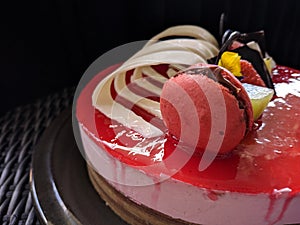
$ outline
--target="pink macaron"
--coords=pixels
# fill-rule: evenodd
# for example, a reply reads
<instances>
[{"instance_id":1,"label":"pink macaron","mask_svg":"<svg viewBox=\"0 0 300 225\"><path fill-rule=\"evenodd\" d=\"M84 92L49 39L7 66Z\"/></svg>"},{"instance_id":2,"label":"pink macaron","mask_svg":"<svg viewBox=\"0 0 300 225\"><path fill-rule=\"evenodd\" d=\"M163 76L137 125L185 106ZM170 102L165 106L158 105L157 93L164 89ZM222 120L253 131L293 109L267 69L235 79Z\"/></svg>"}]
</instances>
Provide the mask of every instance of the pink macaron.
<instances>
[{"instance_id":1,"label":"pink macaron","mask_svg":"<svg viewBox=\"0 0 300 225\"><path fill-rule=\"evenodd\" d=\"M226 154L234 149L252 128L253 120L252 106L248 95L239 80L234 77L229 71L217 65L203 64L196 64L181 72L166 82L163 87L160 100L160 107L164 123L168 129L169 134L191 148L195 152L216 151L220 154Z\"/></svg>"}]
</instances>

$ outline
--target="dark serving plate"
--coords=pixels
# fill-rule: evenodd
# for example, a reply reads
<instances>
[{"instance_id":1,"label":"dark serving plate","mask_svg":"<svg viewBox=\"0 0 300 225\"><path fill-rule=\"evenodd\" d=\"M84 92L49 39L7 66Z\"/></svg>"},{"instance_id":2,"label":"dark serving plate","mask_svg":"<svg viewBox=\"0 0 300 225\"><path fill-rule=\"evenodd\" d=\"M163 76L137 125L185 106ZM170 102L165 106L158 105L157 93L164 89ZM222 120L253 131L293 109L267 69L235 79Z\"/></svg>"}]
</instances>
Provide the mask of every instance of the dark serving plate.
<instances>
[{"instance_id":1,"label":"dark serving plate","mask_svg":"<svg viewBox=\"0 0 300 225\"><path fill-rule=\"evenodd\" d=\"M72 116L71 109L67 109L49 126L42 136L34 152L31 173L31 190L35 207L41 224L49 224L60 225L64 224L103 225L127 225L116 215L111 210L99 196L93 187L89 179L86 167L86 163L78 148L73 134L72 123Z\"/></svg>"}]
</instances>

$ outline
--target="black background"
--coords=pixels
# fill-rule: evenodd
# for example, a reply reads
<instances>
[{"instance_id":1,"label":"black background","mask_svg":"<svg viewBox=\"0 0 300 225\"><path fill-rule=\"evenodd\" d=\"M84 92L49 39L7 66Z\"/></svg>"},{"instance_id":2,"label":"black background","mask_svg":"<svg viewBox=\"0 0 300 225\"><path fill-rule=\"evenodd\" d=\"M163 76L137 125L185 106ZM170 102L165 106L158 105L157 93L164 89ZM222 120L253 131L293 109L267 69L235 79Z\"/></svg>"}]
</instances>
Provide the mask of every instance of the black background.
<instances>
[{"instance_id":1,"label":"black background","mask_svg":"<svg viewBox=\"0 0 300 225\"><path fill-rule=\"evenodd\" d=\"M133 1L119 0L109 0L105 1L95 0L35 0L31 1L8 1L0 6L0 107L0 116L10 109L22 105L30 103L37 99L68 87L76 86L80 78L89 65L100 55L113 48L127 42L148 39L169 26L184 24L193 24L201 26L207 29L219 39L219 20L221 13L225 12L227 16L226 28L247 32L264 29L266 34L268 52L273 56L278 64L284 65L300 69L300 46L299 42L300 26L300 1L296 0L257 0L251 1L225 0L221 1L213 0L155 0L149 1L137 0Z\"/></svg>"}]
</instances>

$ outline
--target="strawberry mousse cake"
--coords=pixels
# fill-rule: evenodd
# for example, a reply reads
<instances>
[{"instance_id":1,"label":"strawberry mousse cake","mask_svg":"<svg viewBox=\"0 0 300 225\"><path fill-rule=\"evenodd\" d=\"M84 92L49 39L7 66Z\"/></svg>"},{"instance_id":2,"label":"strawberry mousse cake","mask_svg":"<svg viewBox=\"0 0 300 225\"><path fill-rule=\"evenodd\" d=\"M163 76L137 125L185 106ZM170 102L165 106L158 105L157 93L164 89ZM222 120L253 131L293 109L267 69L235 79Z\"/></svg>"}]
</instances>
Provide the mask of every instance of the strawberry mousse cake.
<instances>
[{"instance_id":1,"label":"strawberry mousse cake","mask_svg":"<svg viewBox=\"0 0 300 225\"><path fill-rule=\"evenodd\" d=\"M99 194L113 211L129 224L153 224L157 225L170 224L247 225L300 224L300 119L300 71L275 64L252 34L229 33L220 45L208 31L200 27L187 25L171 27L152 38L143 48L123 63L114 65L96 74L82 90L76 102L76 116L79 124L84 153L91 182Z\"/></svg>"}]
</instances>

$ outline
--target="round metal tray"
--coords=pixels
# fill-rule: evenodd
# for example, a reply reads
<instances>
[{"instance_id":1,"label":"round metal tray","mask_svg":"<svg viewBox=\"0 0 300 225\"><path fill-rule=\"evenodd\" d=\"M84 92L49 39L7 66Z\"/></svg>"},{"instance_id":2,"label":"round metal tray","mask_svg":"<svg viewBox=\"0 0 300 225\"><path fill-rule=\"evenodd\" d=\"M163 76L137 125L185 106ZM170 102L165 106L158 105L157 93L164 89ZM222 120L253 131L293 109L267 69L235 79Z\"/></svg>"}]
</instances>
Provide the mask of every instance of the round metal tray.
<instances>
[{"instance_id":1,"label":"round metal tray","mask_svg":"<svg viewBox=\"0 0 300 225\"><path fill-rule=\"evenodd\" d=\"M34 203L40 222L47 224L55 224L59 225L63 224L110 225L125 225L127 224L111 211L111 210L99 196L92 186L87 173L86 163L77 146L73 135L72 124L72 118L71 109L68 109L55 119L55 120L49 127L42 136L34 152L31 173L31 190L33 197Z\"/></svg>"}]
</instances>

